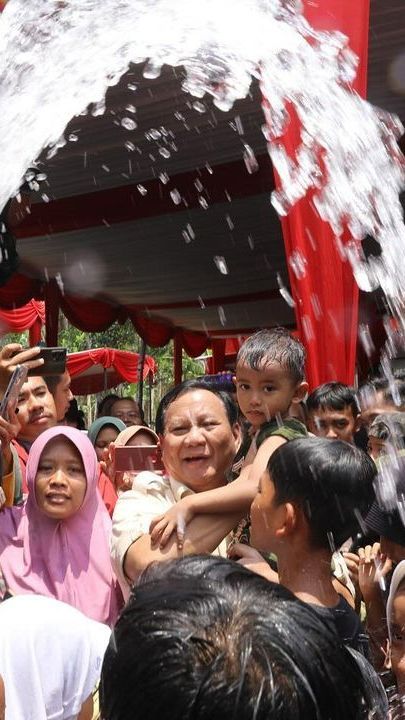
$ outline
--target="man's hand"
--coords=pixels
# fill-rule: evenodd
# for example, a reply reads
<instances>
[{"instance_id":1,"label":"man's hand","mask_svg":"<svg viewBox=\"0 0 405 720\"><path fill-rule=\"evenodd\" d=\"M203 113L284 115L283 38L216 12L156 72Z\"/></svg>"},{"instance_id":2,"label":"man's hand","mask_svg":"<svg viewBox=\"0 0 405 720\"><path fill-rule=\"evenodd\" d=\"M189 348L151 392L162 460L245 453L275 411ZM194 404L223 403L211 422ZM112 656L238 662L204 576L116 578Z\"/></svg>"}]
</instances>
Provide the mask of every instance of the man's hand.
<instances>
[{"instance_id":1,"label":"man's hand","mask_svg":"<svg viewBox=\"0 0 405 720\"><path fill-rule=\"evenodd\" d=\"M40 368L44 362L43 358L37 357L40 352L40 348L38 347L23 349L21 345L16 343L12 343L4 346L0 351L0 396L4 395L11 377L17 365L25 365L28 370L37 368L40 375Z\"/></svg>"},{"instance_id":2,"label":"man's hand","mask_svg":"<svg viewBox=\"0 0 405 720\"><path fill-rule=\"evenodd\" d=\"M240 564L246 567L252 571L262 576L272 582L279 583L278 574L269 565L258 551L250 546L239 543L235 543L229 548L228 557L235 560Z\"/></svg>"}]
</instances>

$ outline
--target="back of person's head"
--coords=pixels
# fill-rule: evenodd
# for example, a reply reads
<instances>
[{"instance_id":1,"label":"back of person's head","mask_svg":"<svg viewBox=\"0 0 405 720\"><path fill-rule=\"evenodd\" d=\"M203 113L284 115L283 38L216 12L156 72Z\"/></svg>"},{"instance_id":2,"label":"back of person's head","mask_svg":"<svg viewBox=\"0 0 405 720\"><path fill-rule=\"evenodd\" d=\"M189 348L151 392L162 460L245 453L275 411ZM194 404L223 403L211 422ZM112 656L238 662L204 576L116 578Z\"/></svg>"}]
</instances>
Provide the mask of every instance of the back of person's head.
<instances>
[{"instance_id":1,"label":"back of person's head","mask_svg":"<svg viewBox=\"0 0 405 720\"><path fill-rule=\"evenodd\" d=\"M279 327L270 330L266 329L261 330L248 337L239 350L236 362L236 366L245 365L254 370L259 371L271 364L277 363L290 374L292 381L296 383L300 382L304 379L305 369L305 360L306 356L304 347L300 341L292 336L285 328Z\"/></svg>"},{"instance_id":2,"label":"back of person's head","mask_svg":"<svg viewBox=\"0 0 405 720\"><path fill-rule=\"evenodd\" d=\"M403 555L400 559L405 559L405 458L402 453L393 452L379 459L378 464L378 474L375 480L376 499L371 508L366 518L366 527L390 542L403 548Z\"/></svg>"},{"instance_id":3,"label":"back of person's head","mask_svg":"<svg viewBox=\"0 0 405 720\"><path fill-rule=\"evenodd\" d=\"M102 398L99 402L97 408L97 417L109 416L111 415L110 410L115 401L121 398L116 394L109 394Z\"/></svg>"},{"instance_id":4,"label":"back of person's head","mask_svg":"<svg viewBox=\"0 0 405 720\"><path fill-rule=\"evenodd\" d=\"M342 410L346 407L350 407L355 418L358 414L359 410L356 398L355 391L347 385L336 381L332 381L318 386L308 397L306 403L308 412L313 412L322 409Z\"/></svg>"},{"instance_id":5,"label":"back of person's head","mask_svg":"<svg viewBox=\"0 0 405 720\"><path fill-rule=\"evenodd\" d=\"M221 390L204 380L196 379L189 379L177 385L167 392L160 402L157 410L155 427L156 431L159 435L163 435L165 430L165 416L168 408L173 402L182 396L192 391L201 389L210 392L219 398L223 404L231 427L238 421L238 409L230 394Z\"/></svg>"},{"instance_id":6,"label":"back of person's head","mask_svg":"<svg viewBox=\"0 0 405 720\"><path fill-rule=\"evenodd\" d=\"M336 549L350 537L356 534L362 526L362 516L366 514L374 499L373 480L376 474L375 464L363 451L344 441L310 437L297 439L283 445L272 454L268 464L268 469L275 488L275 504L292 503L298 506L304 514L310 530L311 543L315 547Z\"/></svg>"},{"instance_id":7,"label":"back of person's head","mask_svg":"<svg viewBox=\"0 0 405 720\"><path fill-rule=\"evenodd\" d=\"M135 589L115 628L104 659L101 684L101 710L104 720L133 720L138 717L154 720L300 720L358 720L367 717L372 708L376 718L383 719L386 705L373 671L374 688L370 689L358 661L342 644L332 628L325 625L309 606L302 603L283 587L271 583L231 561L206 557L185 558L150 569Z\"/></svg>"},{"instance_id":8,"label":"back of person's head","mask_svg":"<svg viewBox=\"0 0 405 720\"><path fill-rule=\"evenodd\" d=\"M88 618L78 610L53 598L30 594L13 597L0 604L0 674L5 682L6 720L50 719L69 720L79 717L83 705L87 706L100 676L101 664L110 635L109 627Z\"/></svg>"}]
</instances>

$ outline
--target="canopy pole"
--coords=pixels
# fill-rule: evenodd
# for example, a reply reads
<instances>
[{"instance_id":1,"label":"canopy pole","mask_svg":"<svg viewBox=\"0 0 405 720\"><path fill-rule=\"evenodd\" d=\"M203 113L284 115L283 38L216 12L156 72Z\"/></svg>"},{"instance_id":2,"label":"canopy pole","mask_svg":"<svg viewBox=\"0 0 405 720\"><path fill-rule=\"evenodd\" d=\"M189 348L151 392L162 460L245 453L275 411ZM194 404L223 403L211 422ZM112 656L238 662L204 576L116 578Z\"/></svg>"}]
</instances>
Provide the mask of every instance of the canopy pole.
<instances>
[{"instance_id":1,"label":"canopy pole","mask_svg":"<svg viewBox=\"0 0 405 720\"><path fill-rule=\"evenodd\" d=\"M45 322L46 332L46 345L49 347L56 347L58 343L59 305L59 292L57 284L55 280L52 280L45 285L45 310L46 318Z\"/></svg>"},{"instance_id":2,"label":"canopy pole","mask_svg":"<svg viewBox=\"0 0 405 720\"><path fill-rule=\"evenodd\" d=\"M143 413L143 391L144 383L143 379L145 360L147 346L145 340L141 339L141 350L139 354L138 367L138 375L137 396L137 400L139 408Z\"/></svg>"},{"instance_id":3,"label":"canopy pole","mask_svg":"<svg viewBox=\"0 0 405 720\"><path fill-rule=\"evenodd\" d=\"M174 384L177 385L181 383L182 381L183 368L182 367L182 338L180 332L176 332L173 342L174 346Z\"/></svg>"}]
</instances>

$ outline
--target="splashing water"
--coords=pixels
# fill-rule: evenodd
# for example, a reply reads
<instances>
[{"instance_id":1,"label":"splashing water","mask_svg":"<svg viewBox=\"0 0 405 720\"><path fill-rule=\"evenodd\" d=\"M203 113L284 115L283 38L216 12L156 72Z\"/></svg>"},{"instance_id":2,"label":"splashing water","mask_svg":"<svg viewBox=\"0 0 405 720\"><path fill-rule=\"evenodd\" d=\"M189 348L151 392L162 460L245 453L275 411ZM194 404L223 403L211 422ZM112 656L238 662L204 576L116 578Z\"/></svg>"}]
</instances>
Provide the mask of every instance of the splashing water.
<instances>
[{"instance_id":1,"label":"splashing water","mask_svg":"<svg viewBox=\"0 0 405 720\"><path fill-rule=\"evenodd\" d=\"M11 195L17 192L27 167L31 166L45 146L51 155L66 143L62 133L71 118L87 111L101 114L107 88L117 83L131 63L146 62L144 77L157 78L164 63L185 68L184 89L200 101L208 92L220 110L229 110L237 99L246 97L253 77L259 78L265 99L266 136L272 161L281 179L282 188L273 193L272 202L280 214L285 214L310 188L315 188L314 205L321 216L339 237L346 223L355 241L371 234L381 245L382 255L365 263L355 242L345 249L360 287L369 291L380 284L393 306L405 316L403 303L405 234L399 195L405 184L404 159L395 142L404 131L398 119L375 108L347 89L356 72L356 59L342 34L315 31L305 20L299 0L204 0L103 0L43 0L31 4L23 0L9 0L0 19L0 154L2 165L0 184L0 210ZM292 103L302 127L301 143L294 162L278 141L289 123L288 104Z\"/></svg>"}]
</instances>

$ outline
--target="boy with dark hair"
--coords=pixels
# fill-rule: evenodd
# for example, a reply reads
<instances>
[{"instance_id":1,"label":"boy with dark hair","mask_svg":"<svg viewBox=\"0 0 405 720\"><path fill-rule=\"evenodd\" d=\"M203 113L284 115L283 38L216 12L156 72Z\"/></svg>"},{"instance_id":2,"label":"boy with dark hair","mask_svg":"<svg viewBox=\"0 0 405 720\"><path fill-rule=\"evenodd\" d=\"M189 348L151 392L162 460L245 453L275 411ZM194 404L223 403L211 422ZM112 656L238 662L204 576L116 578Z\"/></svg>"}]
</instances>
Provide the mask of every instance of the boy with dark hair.
<instances>
[{"instance_id":1,"label":"boy with dark hair","mask_svg":"<svg viewBox=\"0 0 405 720\"><path fill-rule=\"evenodd\" d=\"M331 441L320 438L301 438L281 447L270 458L267 469L261 478L260 487L251 507L251 543L258 550L277 554L279 581L299 598L313 606L322 617L334 623L342 640L355 648L360 648L362 628L358 617L344 598L339 595L334 587L331 567L332 553L358 531L362 516L366 514L374 499L373 480L376 474L375 464L363 451L340 440Z\"/></svg>"},{"instance_id":2,"label":"boy with dark hair","mask_svg":"<svg viewBox=\"0 0 405 720\"><path fill-rule=\"evenodd\" d=\"M100 687L101 710L104 720L132 720L137 717L152 720L323 720L363 720L371 714L375 720L383 720L387 715L387 703L383 689L372 669L344 647L334 631L325 625L313 611L281 586L272 584L228 560L197 556L152 566L146 572L118 620L104 658Z\"/></svg>"},{"instance_id":3,"label":"boy with dark hair","mask_svg":"<svg viewBox=\"0 0 405 720\"><path fill-rule=\"evenodd\" d=\"M288 416L291 404L300 402L306 394L308 386L304 379L305 350L301 343L282 327L271 330L262 330L249 337L241 347L237 356L235 381L238 402L241 412L250 424L250 441L239 478L227 486L185 497L166 513L153 520L150 530L152 541L163 547L176 529L180 548L183 542L185 525L197 514L229 512L240 512L241 519L248 511L269 458L276 448L294 438L307 435L306 427L298 420Z\"/></svg>"},{"instance_id":4,"label":"boy with dark hair","mask_svg":"<svg viewBox=\"0 0 405 720\"><path fill-rule=\"evenodd\" d=\"M325 383L316 388L309 396L306 403L309 417L308 425L311 432L318 437L324 437L332 439L340 439L350 443L354 443L354 434L357 429L359 414L359 409L354 390L345 384L335 381Z\"/></svg>"}]
</instances>

